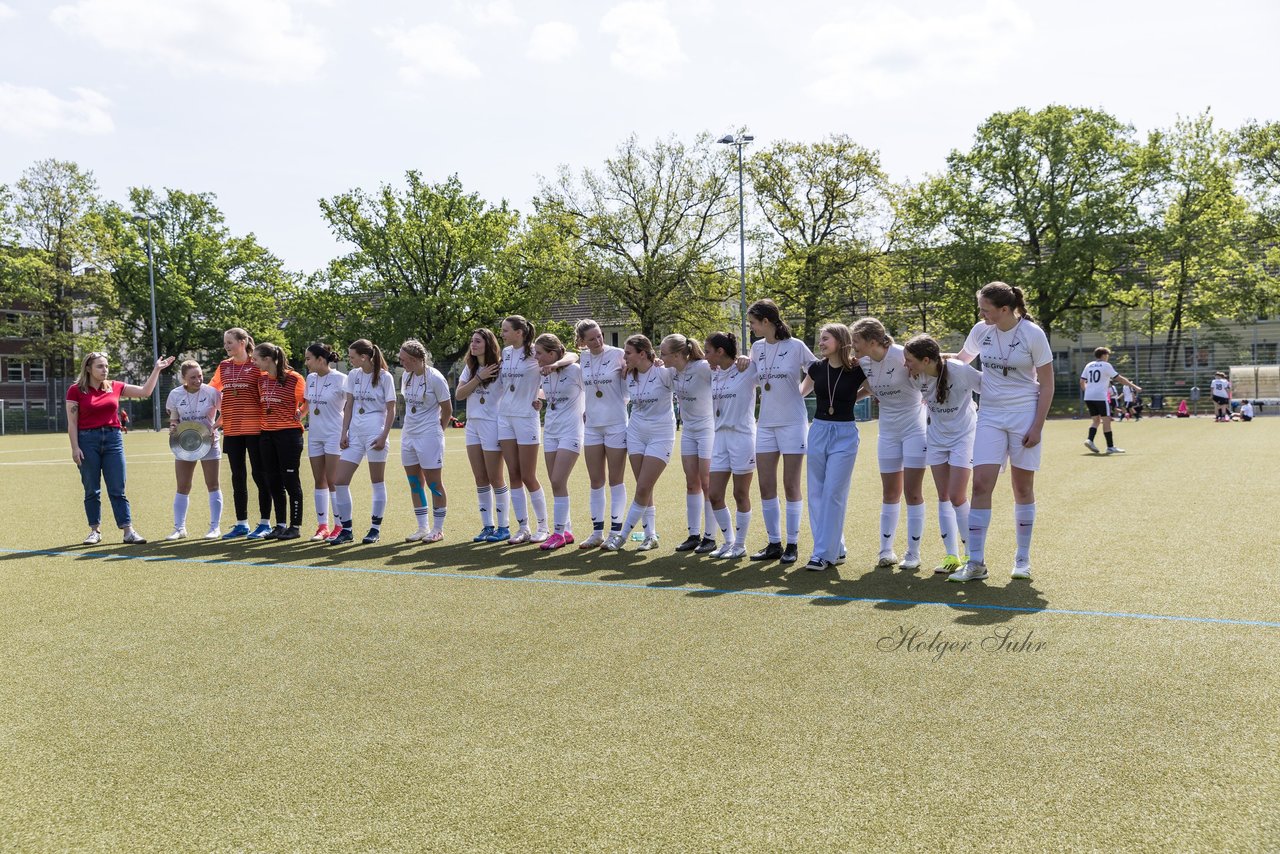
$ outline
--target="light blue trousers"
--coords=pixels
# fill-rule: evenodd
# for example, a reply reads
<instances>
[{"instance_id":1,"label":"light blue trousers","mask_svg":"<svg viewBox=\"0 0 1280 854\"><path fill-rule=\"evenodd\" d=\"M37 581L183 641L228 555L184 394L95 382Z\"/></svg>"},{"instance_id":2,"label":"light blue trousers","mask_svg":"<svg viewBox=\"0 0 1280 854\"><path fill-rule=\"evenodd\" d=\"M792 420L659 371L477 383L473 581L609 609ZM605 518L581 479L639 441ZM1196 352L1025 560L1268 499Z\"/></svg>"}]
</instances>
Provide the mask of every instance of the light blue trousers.
<instances>
[{"instance_id":1,"label":"light blue trousers","mask_svg":"<svg viewBox=\"0 0 1280 854\"><path fill-rule=\"evenodd\" d=\"M815 557L834 562L843 551L843 531L852 475L859 445L859 433L855 422L834 422L815 419L809 427L807 457L807 484L808 512Z\"/></svg>"}]
</instances>

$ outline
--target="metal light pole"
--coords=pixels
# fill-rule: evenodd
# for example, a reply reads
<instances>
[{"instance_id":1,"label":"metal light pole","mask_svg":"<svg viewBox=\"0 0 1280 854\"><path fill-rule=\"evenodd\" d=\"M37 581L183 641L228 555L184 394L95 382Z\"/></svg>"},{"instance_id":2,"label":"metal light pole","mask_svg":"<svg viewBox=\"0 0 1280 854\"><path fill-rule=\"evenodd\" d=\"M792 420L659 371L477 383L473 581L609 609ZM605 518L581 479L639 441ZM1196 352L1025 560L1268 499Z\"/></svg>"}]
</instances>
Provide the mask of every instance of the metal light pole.
<instances>
[{"instance_id":1,"label":"metal light pole","mask_svg":"<svg viewBox=\"0 0 1280 854\"><path fill-rule=\"evenodd\" d=\"M749 342L747 318L747 308L745 278L745 217L744 194L743 165L743 147L753 141L753 135L744 134L736 135L728 134L716 141L721 144L735 145L737 149L739 180L740 258L740 287L741 347L745 348Z\"/></svg>"},{"instance_id":2,"label":"metal light pole","mask_svg":"<svg viewBox=\"0 0 1280 854\"><path fill-rule=\"evenodd\" d=\"M139 219L145 219L147 223L146 248L150 294L151 327L153 350L153 366L159 360L158 341L158 330L151 233L152 220L150 216L143 214L133 215L135 222ZM160 384L158 380L153 393L153 431L160 431Z\"/></svg>"}]
</instances>

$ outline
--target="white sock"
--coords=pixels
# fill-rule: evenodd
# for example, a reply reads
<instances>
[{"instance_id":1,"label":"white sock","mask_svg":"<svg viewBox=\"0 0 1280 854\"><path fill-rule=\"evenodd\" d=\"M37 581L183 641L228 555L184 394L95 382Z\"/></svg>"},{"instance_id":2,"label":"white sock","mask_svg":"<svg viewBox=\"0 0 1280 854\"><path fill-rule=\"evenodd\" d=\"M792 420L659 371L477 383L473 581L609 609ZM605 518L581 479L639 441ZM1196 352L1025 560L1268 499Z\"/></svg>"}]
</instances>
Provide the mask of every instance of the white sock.
<instances>
[{"instance_id":1,"label":"white sock","mask_svg":"<svg viewBox=\"0 0 1280 854\"><path fill-rule=\"evenodd\" d=\"M919 556L922 538L925 525L925 506L923 502L919 504L907 504L907 514L908 554Z\"/></svg>"},{"instance_id":2,"label":"white sock","mask_svg":"<svg viewBox=\"0 0 1280 854\"><path fill-rule=\"evenodd\" d=\"M318 525L328 526L329 492L327 488L325 489L315 489L313 495L314 502L316 509Z\"/></svg>"},{"instance_id":3,"label":"white sock","mask_svg":"<svg viewBox=\"0 0 1280 854\"><path fill-rule=\"evenodd\" d=\"M270 518L261 518L258 525L262 526L271 527Z\"/></svg>"},{"instance_id":4,"label":"white sock","mask_svg":"<svg viewBox=\"0 0 1280 854\"><path fill-rule=\"evenodd\" d=\"M1029 555L1036 513L1036 503L1015 505L1016 545L1016 561L1022 563L1029 562Z\"/></svg>"},{"instance_id":5,"label":"white sock","mask_svg":"<svg viewBox=\"0 0 1280 854\"><path fill-rule=\"evenodd\" d=\"M569 516L570 500L568 496L553 496L554 532L562 535L565 531Z\"/></svg>"},{"instance_id":6,"label":"white sock","mask_svg":"<svg viewBox=\"0 0 1280 854\"><path fill-rule=\"evenodd\" d=\"M953 505L958 542L957 547L959 556L967 556L967 546L969 534L970 503L966 501L960 505Z\"/></svg>"},{"instance_id":7,"label":"white sock","mask_svg":"<svg viewBox=\"0 0 1280 854\"><path fill-rule=\"evenodd\" d=\"M496 527L501 528L508 528L509 491L509 487L505 485L493 489L493 509Z\"/></svg>"},{"instance_id":8,"label":"white sock","mask_svg":"<svg viewBox=\"0 0 1280 854\"><path fill-rule=\"evenodd\" d=\"M762 515L769 543L777 543L781 542L780 525L780 506L778 497L762 500ZM740 546L746 543L739 542Z\"/></svg>"},{"instance_id":9,"label":"white sock","mask_svg":"<svg viewBox=\"0 0 1280 854\"><path fill-rule=\"evenodd\" d=\"M610 519L611 531L616 532L622 529L624 515L624 509L627 505L627 497L625 483L609 486L610 496Z\"/></svg>"},{"instance_id":10,"label":"white sock","mask_svg":"<svg viewBox=\"0 0 1280 854\"><path fill-rule=\"evenodd\" d=\"M633 502L628 511L625 524L622 533L629 534L642 519L645 513L645 508Z\"/></svg>"},{"instance_id":11,"label":"white sock","mask_svg":"<svg viewBox=\"0 0 1280 854\"><path fill-rule=\"evenodd\" d=\"M721 531L722 537L725 543L733 543L733 537L731 531L732 520L730 512L726 504L726 506L714 511L714 521ZM713 529L709 528L708 533Z\"/></svg>"},{"instance_id":12,"label":"white sock","mask_svg":"<svg viewBox=\"0 0 1280 854\"><path fill-rule=\"evenodd\" d=\"M736 526L734 543L735 547L745 547L749 530L751 519L751 511L736 511Z\"/></svg>"},{"instance_id":13,"label":"white sock","mask_svg":"<svg viewBox=\"0 0 1280 854\"><path fill-rule=\"evenodd\" d=\"M208 492L210 512L210 529L219 527L221 514L223 509L223 497L220 489Z\"/></svg>"},{"instance_id":14,"label":"white sock","mask_svg":"<svg viewBox=\"0 0 1280 854\"><path fill-rule=\"evenodd\" d=\"M447 512L447 507L433 508L433 520L432 529L434 533L442 533Z\"/></svg>"},{"instance_id":15,"label":"white sock","mask_svg":"<svg viewBox=\"0 0 1280 854\"><path fill-rule=\"evenodd\" d=\"M948 501L940 501L937 505L937 511L940 535L947 555L952 556L958 556L958 539L956 527L956 516L954 506Z\"/></svg>"},{"instance_id":16,"label":"white sock","mask_svg":"<svg viewBox=\"0 0 1280 854\"><path fill-rule=\"evenodd\" d=\"M711 537L717 526L717 520L710 499L704 495L704 500L703 504L704 510L704 520L702 532L704 537Z\"/></svg>"},{"instance_id":17,"label":"white sock","mask_svg":"<svg viewBox=\"0 0 1280 854\"><path fill-rule=\"evenodd\" d=\"M605 522L606 502L606 491L604 487L590 489L589 506L593 529L597 531L603 531Z\"/></svg>"},{"instance_id":18,"label":"white sock","mask_svg":"<svg viewBox=\"0 0 1280 854\"><path fill-rule=\"evenodd\" d=\"M351 494L349 485L337 485L335 492L335 496L334 507L338 516L337 521L345 527L350 525L352 519L353 509Z\"/></svg>"},{"instance_id":19,"label":"white sock","mask_svg":"<svg viewBox=\"0 0 1280 854\"><path fill-rule=\"evenodd\" d=\"M969 535L968 544L969 558L971 562L980 563L985 562L985 540L991 517L991 509L978 509L974 508L969 511Z\"/></svg>"},{"instance_id":20,"label":"white sock","mask_svg":"<svg viewBox=\"0 0 1280 854\"><path fill-rule=\"evenodd\" d=\"M481 487L477 487L477 494L478 506L482 520L482 527L493 527L493 489L488 485Z\"/></svg>"},{"instance_id":21,"label":"white sock","mask_svg":"<svg viewBox=\"0 0 1280 854\"><path fill-rule=\"evenodd\" d=\"M655 522L656 512L656 507L653 505L648 505L645 510L643 526L646 537L651 537L656 536L656 526Z\"/></svg>"},{"instance_id":22,"label":"white sock","mask_svg":"<svg viewBox=\"0 0 1280 854\"><path fill-rule=\"evenodd\" d=\"M798 540L800 532L800 527L804 509L804 503L801 501L787 501L785 510L786 518L786 544L798 544Z\"/></svg>"},{"instance_id":23,"label":"white sock","mask_svg":"<svg viewBox=\"0 0 1280 854\"><path fill-rule=\"evenodd\" d=\"M541 531L547 531L547 512L546 508L545 493L540 487L538 490L529 493L529 497L537 524L537 529Z\"/></svg>"},{"instance_id":24,"label":"white sock","mask_svg":"<svg viewBox=\"0 0 1280 854\"><path fill-rule=\"evenodd\" d=\"M702 527L703 499L701 493L691 494L686 493L686 509L688 530L691 537L700 536Z\"/></svg>"},{"instance_id":25,"label":"white sock","mask_svg":"<svg viewBox=\"0 0 1280 854\"><path fill-rule=\"evenodd\" d=\"M880 518L880 549L881 553L894 551L894 540L900 512L900 507L898 503L888 504L882 503Z\"/></svg>"},{"instance_id":26,"label":"white sock","mask_svg":"<svg viewBox=\"0 0 1280 854\"><path fill-rule=\"evenodd\" d=\"M419 533L425 533L428 529L428 520L429 508L425 506L413 508L417 524L417 529Z\"/></svg>"},{"instance_id":27,"label":"white sock","mask_svg":"<svg viewBox=\"0 0 1280 854\"><path fill-rule=\"evenodd\" d=\"M385 514L385 509L387 502L387 490L385 482L371 483L372 491L371 514L373 522L372 527L378 528Z\"/></svg>"},{"instance_id":28,"label":"white sock","mask_svg":"<svg viewBox=\"0 0 1280 854\"><path fill-rule=\"evenodd\" d=\"M510 497L514 520L519 528L528 528L528 516L526 500L526 490L522 487L510 489Z\"/></svg>"},{"instance_id":29,"label":"white sock","mask_svg":"<svg viewBox=\"0 0 1280 854\"><path fill-rule=\"evenodd\" d=\"M173 504L174 529L185 527L187 512L189 504L189 495L185 495L180 493L175 493Z\"/></svg>"}]
</instances>

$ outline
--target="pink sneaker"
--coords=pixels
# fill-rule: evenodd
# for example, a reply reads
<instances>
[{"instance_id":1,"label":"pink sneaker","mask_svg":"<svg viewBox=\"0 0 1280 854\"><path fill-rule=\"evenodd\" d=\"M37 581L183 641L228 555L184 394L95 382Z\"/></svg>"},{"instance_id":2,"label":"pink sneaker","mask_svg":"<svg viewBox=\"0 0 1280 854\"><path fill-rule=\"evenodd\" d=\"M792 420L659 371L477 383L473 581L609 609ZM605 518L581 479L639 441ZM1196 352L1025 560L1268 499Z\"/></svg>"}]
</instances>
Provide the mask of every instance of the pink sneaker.
<instances>
[{"instance_id":1,"label":"pink sneaker","mask_svg":"<svg viewBox=\"0 0 1280 854\"><path fill-rule=\"evenodd\" d=\"M575 543L575 538L571 532L565 532L562 536L564 545L569 545Z\"/></svg>"},{"instance_id":2,"label":"pink sneaker","mask_svg":"<svg viewBox=\"0 0 1280 854\"><path fill-rule=\"evenodd\" d=\"M540 550L548 551L558 549L566 545L566 541L565 536L559 533L553 533L544 542L539 545Z\"/></svg>"},{"instance_id":3,"label":"pink sneaker","mask_svg":"<svg viewBox=\"0 0 1280 854\"><path fill-rule=\"evenodd\" d=\"M442 541L445 535L441 532L432 531L423 536L421 541L424 543L434 543Z\"/></svg>"}]
</instances>

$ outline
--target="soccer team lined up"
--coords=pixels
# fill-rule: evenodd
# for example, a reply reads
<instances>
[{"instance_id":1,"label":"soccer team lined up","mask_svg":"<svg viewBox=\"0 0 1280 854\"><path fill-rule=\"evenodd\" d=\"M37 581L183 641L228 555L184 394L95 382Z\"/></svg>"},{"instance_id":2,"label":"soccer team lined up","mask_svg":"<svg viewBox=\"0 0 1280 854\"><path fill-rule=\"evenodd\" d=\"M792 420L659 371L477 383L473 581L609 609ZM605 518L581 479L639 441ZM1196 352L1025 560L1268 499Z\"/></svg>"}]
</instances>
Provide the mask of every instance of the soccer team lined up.
<instances>
[{"instance_id":1,"label":"soccer team lined up","mask_svg":"<svg viewBox=\"0 0 1280 854\"><path fill-rule=\"evenodd\" d=\"M958 354L948 355L926 334L897 345L874 317L821 327L816 355L792 334L772 300L759 300L747 312L755 342L743 353L733 333L715 332L700 343L674 333L655 346L643 335L632 335L622 348L607 345L595 320L577 323L575 352L519 315L505 318L499 336L484 328L474 332L453 394L419 342L411 339L398 350L404 408L399 452L417 525L407 542L442 541L449 500L442 480L446 427L453 421L453 399L466 402L465 445L475 484L480 526L473 543L534 544L546 552L565 548L623 550L638 527L638 550L657 549L654 486L677 454L685 479L688 534L674 550L716 558L796 563L800 555L805 476L811 571L826 570L846 560L843 531L859 437L853 409L860 398L874 395L879 407L878 461L882 488L878 565L920 569L926 521L924 477L929 468L937 491L937 520L945 556L935 570L956 582L986 579L985 548L994 487L1007 464L1013 489L1016 551L1011 577L1028 579L1042 430L1053 395L1052 354L1045 334L1028 315L1021 289L994 281L977 292L979 318ZM307 348L305 379L275 344L257 344L240 328L224 335L226 355L207 385L198 362L181 363L181 383L167 400L171 430L187 420L222 429L202 461L177 461L171 540L184 539L193 472L200 466L209 494L209 539L293 540L303 536L303 490L299 473L304 449L311 465L318 527L310 540L339 546L354 541L356 511L349 486L363 464L372 484L371 522L361 543L378 543L387 506L386 467L399 398L381 349L362 338L347 348L348 374L333 369L339 355L322 343ZM91 545L100 541L101 479L126 542L146 542L131 524L118 415L120 397L147 397L172 358L161 359L142 387L108 381L106 354L91 353L67 396L72 456L81 470ZM581 456L589 472L591 532L578 540L571 515L570 476ZM223 534L219 467L224 454L231 467L235 524ZM757 479L764 547L749 550L753 479ZM248 478L257 484L259 523L250 528ZM906 504L905 556L896 557L901 504ZM551 492L550 511L538 466L541 455ZM810 424L804 398L813 393L817 411ZM624 476L628 463L634 480L630 501ZM673 400L683 423L678 435Z\"/></svg>"}]
</instances>

